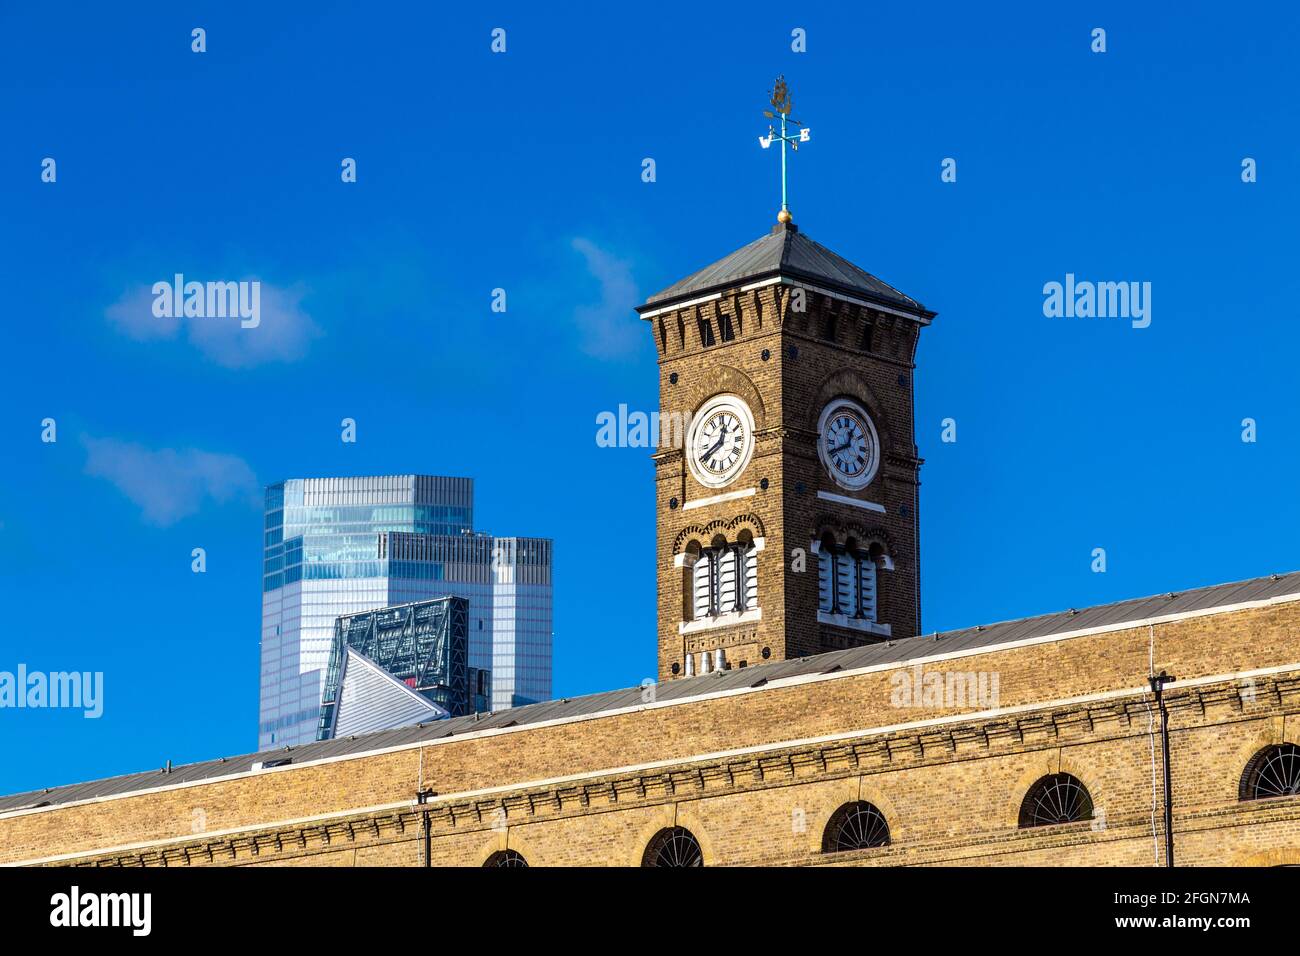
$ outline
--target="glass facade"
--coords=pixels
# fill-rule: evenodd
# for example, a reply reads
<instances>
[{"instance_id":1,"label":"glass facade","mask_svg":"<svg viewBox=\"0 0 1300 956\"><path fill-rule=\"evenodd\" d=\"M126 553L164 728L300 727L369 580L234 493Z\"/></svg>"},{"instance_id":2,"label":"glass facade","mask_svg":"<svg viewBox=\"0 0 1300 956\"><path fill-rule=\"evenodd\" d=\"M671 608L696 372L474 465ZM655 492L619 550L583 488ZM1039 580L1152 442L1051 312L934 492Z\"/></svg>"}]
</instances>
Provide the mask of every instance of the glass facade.
<instances>
[{"instance_id":1,"label":"glass facade","mask_svg":"<svg viewBox=\"0 0 1300 956\"><path fill-rule=\"evenodd\" d=\"M457 597L444 598L398 606L338 619L324 689L317 739L328 739L334 735L340 702L346 702L346 687L341 695L345 659L350 651L357 652L454 717L490 709L488 699L476 700L474 695L484 673L468 666L468 600Z\"/></svg>"},{"instance_id":2,"label":"glass facade","mask_svg":"<svg viewBox=\"0 0 1300 956\"><path fill-rule=\"evenodd\" d=\"M551 697L551 540L495 537L473 531L472 479L403 475L349 478L290 479L266 489L259 729L259 750L314 740L337 618L384 607L452 595L469 600L469 666L492 672L490 701L494 710Z\"/></svg>"}]
</instances>

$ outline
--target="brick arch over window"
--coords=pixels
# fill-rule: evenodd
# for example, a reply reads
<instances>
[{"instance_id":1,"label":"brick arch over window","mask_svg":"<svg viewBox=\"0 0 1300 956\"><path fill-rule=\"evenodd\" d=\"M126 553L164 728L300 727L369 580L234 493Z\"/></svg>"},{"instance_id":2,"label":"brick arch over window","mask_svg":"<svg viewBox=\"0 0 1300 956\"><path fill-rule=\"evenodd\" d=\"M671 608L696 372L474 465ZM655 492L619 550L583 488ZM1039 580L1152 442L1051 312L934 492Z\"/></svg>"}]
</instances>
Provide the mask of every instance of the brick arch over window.
<instances>
[{"instance_id":1,"label":"brick arch over window","mask_svg":"<svg viewBox=\"0 0 1300 956\"><path fill-rule=\"evenodd\" d=\"M1231 858L1222 861L1224 865L1238 867L1300 867L1300 847L1273 847L1261 850L1253 848L1238 850Z\"/></svg>"},{"instance_id":2,"label":"brick arch over window","mask_svg":"<svg viewBox=\"0 0 1300 956\"><path fill-rule=\"evenodd\" d=\"M707 866L715 865L718 861L718 848L712 839L704 822L689 807L676 804L666 804L656 808L637 828L625 830L615 844L621 865L639 867L643 865L647 847L662 830L680 827L690 832L698 843L702 852L702 865Z\"/></svg>"},{"instance_id":3,"label":"brick arch over window","mask_svg":"<svg viewBox=\"0 0 1300 956\"><path fill-rule=\"evenodd\" d=\"M850 398L862 405L871 417L883 449L894 447L891 437L890 423L883 406L876 398L863 375L847 366L831 373L822 383L804 412L805 426L809 431L816 432L820 415L827 404L837 398Z\"/></svg>"},{"instance_id":4,"label":"brick arch over window","mask_svg":"<svg viewBox=\"0 0 1300 956\"><path fill-rule=\"evenodd\" d=\"M513 849L497 850L491 854L481 866L485 868L528 868L529 864L523 854Z\"/></svg>"},{"instance_id":5,"label":"brick arch over window","mask_svg":"<svg viewBox=\"0 0 1300 956\"><path fill-rule=\"evenodd\" d=\"M701 547L707 547L718 534L730 541L738 540L743 532L747 532L751 541L764 538L764 526L757 515L747 513L728 519L720 519L704 524L691 525L683 529L674 540L673 555L679 555L687 552L689 544L693 541Z\"/></svg>"},{"instance_id":6,"label":"brick arch over window","mask_svg":"<svg viewBox=\"0 0 1300 956\"><path fill-rule=\"evenodd\" d=\"M704 863L704 854L698 839L692 831L680 825L661 828L647 844L642 856L641 867L702 867Z\"/></svg>"},{"instance_id":7,"label":"brick arch over window","mask_svg":"<svg viewBox=\"0 0 1300 956\"><path fill-rule=\"evenodd\" d=\"M871 551L874 556L882 559L883 569L891 571L898 557L892 538L886 530L878 525L865 525L855 522L849 522L827 515L819 515L814 520L813 526L815 530L812 538L813 542L823 542L829 538L837 545L843 547L853 543L863 550Z\"/></svg>"},{"instance_id":8,"label":"brick arch over window","mask_svg":"<svg viewBox=\"0 0 1300 956\"><path fill-rule=\"evenodd\" d=\"M1086 785L1078 778L1067 772L1057 772L1040 777L1028 790L1021 801L1018 816L1018 827L1022 829L1072 823L1092 819L1094 812L1093 799Z\"/></svg>"},{"instance_id":9,"label":"brick arch over window","mask_svg":"<svg viewBox=\"0 0 1300 956\"><path fill-rule=\"evenodd\" d=\"M890 830L885 816L875 805L865 801L853 801L838 808L828 821L823 833L822 853L833 853L874 848L888 845L891 841Z\"/></svg>"},{"instance_id":10,"label":"brick arch over window","mask_svg":"<svg viewBox=\"0 0 1300 956\"><path fill-rule=\"evenodd\" d=\"M720 394L733 394L743 399L753 413L755 429L761 432L766 426L766 409L758 389L750 377L738 369L725 365L709 366L707 376L693 384L689 379L681 385L668 388L662 410L691 417L711 398Z\"/></svg>"}]
</instances>

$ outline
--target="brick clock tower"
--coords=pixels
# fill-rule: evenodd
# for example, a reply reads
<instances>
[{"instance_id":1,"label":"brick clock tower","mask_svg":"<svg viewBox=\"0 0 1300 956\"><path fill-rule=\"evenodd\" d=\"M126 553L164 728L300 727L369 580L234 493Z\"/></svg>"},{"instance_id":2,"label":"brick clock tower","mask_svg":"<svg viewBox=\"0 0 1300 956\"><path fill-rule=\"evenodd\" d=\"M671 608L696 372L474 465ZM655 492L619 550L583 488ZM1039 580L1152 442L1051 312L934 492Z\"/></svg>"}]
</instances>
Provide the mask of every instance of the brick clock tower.
<instances>
[{"instance_id":1,"label":"brick clock tower","mask_svg":"<svg viewBox=\"0 0 1300 956\"><path fill-rule=\"evenodd\" d=\"M656 457L659 680L777 661L914 635L920 630L918 505L919 465L913 422L913 369L919 333L935 313L807 237L784 214L770 233L649 298L638 310L652 331L660 366L660 442Z\"/></svg>"}]
</instances>

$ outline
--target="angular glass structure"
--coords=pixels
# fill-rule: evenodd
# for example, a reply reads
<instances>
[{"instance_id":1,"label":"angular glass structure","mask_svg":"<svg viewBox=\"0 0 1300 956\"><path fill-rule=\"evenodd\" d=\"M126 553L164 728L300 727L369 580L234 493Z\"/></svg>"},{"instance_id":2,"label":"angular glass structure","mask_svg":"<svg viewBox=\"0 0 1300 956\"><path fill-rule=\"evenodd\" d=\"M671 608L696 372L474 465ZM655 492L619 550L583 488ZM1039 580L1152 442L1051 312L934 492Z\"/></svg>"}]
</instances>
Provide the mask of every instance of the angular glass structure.
<instances>
[{"instance_id":1,"label":"angular glass structure","mask_svg":"<svg viewBox=\"0 0 1300 956\"><path fill-rule=\"evenodd\" d=\"M354 723L367 729L387 729L405 724L407 718L424 719L429 712L415 705L396 696L362 670L360 679L351 683L344 679L350 661L360 656L363 665L370 664L435 706L441 716L460 716L488 709L488 700L475 697L483 673L468 665L468 627L469 603L465 598L449 597L371 611L338 619L324 689L316 739L328 739L336 735L341 702L360 709L390 708L391 716L376 715L373 723Z\"/></svg>"},{"instance_id":2,"label":"angular glass structure","mask_svg":"<svg viewBox=\"0 0 1300 956\"><path fill-rule=\"evenodd\" d=\"M412 475L293 479L266 488L259 730L259 750L316 739L326 671L334 641L336 619L357 613L451 595L468 599L468 666L491 673L490 703L494 711L551 697L551 540L538 538L498 537L473 531L473 483L471 479Z\"/></svg>"}]
</instances>

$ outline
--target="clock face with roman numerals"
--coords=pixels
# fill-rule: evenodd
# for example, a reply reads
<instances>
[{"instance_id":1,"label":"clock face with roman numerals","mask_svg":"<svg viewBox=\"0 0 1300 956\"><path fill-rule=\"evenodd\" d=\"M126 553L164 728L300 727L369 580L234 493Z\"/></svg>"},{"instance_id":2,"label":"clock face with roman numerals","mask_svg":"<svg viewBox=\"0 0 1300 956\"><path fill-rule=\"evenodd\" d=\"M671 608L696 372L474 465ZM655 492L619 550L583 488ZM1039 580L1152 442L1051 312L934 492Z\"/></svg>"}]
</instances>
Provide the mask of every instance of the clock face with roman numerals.
<instances>
[{"instance_id":1,"label":"clock face with roman numerals","mask_svg":"<svg viewBox=\"0 0 1300 956\"><path fill-rule=\"evenodd\" d=\"M731 483L744 470L752 455L754 444L754 429L752 413L743 400L733 395L721 395L709 400L692 419L685 451L690 471L699 482L707 487L719 488Z\"/></svg>"},{"instance_id":2,"label":"clock face with roman numerals","mask_svg":"<svg viewBox=\"0 0 1300 956\"><path fill-rule=\"evenodd\" d=\"M824 466L834 481L842 487L852 490L858 490L867 486L875 476L879 462L879 442L874 425L864 409L856 402L846 399L839 399L828 404L821 415L818 440L819 454Z\"/></svg>"}]
</instances>

